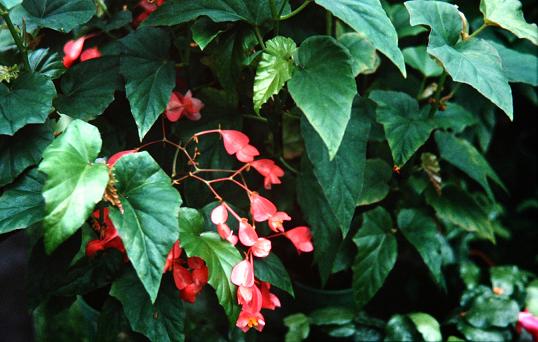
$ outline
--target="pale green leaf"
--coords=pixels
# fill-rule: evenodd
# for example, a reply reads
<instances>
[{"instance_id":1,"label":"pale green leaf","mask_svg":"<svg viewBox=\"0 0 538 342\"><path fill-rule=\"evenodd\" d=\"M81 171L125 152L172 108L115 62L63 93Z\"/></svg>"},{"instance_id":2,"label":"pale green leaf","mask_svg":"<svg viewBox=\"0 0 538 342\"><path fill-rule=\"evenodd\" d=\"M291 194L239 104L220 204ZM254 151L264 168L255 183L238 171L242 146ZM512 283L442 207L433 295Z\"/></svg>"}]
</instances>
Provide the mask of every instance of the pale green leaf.
<instances>
[{"instance_id":1,"label":"pale green leaf","mask_svg":"<svg viewBox=\"0 0 538 342\"><path fill-rule=\"evenodd\" d=\"M433 342L442 341L442 335L440 330L440 326L437 320L430 315L422 312L414 313L408 315L413 322L425 341L429 342Z\"/></svg>"},{"instance_id":2,"label":"pale green leaf","mask_svg":"<svg viewBox=\"0 0 538 342\"><path fill-rule=\"evenodd\" d=\"M518 0L481 0L480 5L480 10L484 16L484 20L487 25L495 26L499 26L515 34L517 37L530 40L533 44L538 45L538 26L534 23L530 24L526 22L522 9L522 3Z\"/></svg>"}]
</instances>

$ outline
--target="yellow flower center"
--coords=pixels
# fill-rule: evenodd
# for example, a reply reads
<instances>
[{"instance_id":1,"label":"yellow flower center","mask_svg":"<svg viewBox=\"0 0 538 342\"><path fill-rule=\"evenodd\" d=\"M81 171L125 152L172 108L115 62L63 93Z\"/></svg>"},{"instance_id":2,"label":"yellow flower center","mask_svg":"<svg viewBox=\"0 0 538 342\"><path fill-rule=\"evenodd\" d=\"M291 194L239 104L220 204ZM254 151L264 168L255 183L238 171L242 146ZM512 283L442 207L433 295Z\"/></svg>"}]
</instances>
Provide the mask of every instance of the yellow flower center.
<instances>
[{"instance_id":1,"label":"yellow flower center","mask_svg":"<svg viewBox=\"0 0 538 342\"><path fill-rule=\"evenodd\" d=\"M258 319L255 317L250 317L247 324L249 328L255 327L258 326Z\"/></svg>"}]
</instances>

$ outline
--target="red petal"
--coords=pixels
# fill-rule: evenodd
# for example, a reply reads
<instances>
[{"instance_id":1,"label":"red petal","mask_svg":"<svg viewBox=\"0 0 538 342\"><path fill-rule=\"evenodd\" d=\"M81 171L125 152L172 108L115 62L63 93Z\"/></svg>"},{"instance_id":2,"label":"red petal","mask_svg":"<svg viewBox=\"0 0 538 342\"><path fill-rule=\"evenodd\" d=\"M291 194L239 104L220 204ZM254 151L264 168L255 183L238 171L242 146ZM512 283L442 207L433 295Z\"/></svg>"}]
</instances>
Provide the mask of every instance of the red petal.
<instances>
[{"instance_id":1,"label":"red petal","mask_svg":"<svg viewBox=\"0 0 538 342\"><path fill-rule=\"evenodd\" d=\"M173 264L173 276L176 287L180 290L184 289L188 285L193 283L193 281L191 273L185 268L178 263Z\"/></svg>"},{"instance_id":2,"label":"red petal","mask_svg":"<svg viewBox=\"0 0 538 342\"><path fill-rule=\"evenodd\" d=\"M267 220L276 214L277 210L276 206L272 202L256 193L254 193L250 196L251 212L253 217L256 222L262 222Z\"/></svg>"},{"instance_id":3,"label":"red petal","mask_svg":"<svg viewBox=\"0 0 538 342\"><path fill-rule=\"evenodd\" d=\"M253 158L259 155L259 154L258 150L253 146L251 145L246 145L236 153L236 156L238 160L245 163L251 162L255 159Z\"/></svg>"},{"instance_id":4,"label":"red petal","mask_svg":"<svg viewBox=\"0 0 538 342\"><path fill-rule=\"evenodd\" d=\"M285 235L294 245L299 252L309 252L313 251L313 246L311 241L312 237L311 231L308 227L302 226L301 227L297 227L286 232Z\"/></svg>"},{"instance_id":5,"label":"red petal","mask_svg":"<svg viewBox=\"0 0 538 342\"><path fill-rule=\"evenodd\" d=\"M125 155L135 153L138 151L133 149L134 150L127 150L119 152L113 155L108 159L107 164L111 167L113 167L116 162Z\"/></svg>"},{"instance_id":6,"label":"red petal","mask_svg":"<svg viewBox=\"0 0 538 342\"><path fill-rule=\"evenodd\" d=\"M78 59L82 51L84 43L87 37L83 36L75 40L70 40L64 45L63 49L65 56L71 63L77 59Z\"/></svg>"},{"instance_id":7,"label":"red petal","mask_svg":"<svg viewBox=\"0 0 538 342\"><path fill-rule=\"evenodd\" d=\"M248 145L249 139L246 135L239 131L233 130L221 130L220 132L223 139L224 146L228 154L232 155L236 153L244 147Z\"/></svg>"},{"instance_id":8,"label":"red petal","mask_svg":"<svg viewBox=\"0 0 538 342\"><path fill-rule=\"evenodd\" d=\"M80 61L83 62L87 60L93 59L101 57L102 54L101 53L97 47L92 47L85 50L84 50L80 56Z\"/></svg>"}]
</instances>

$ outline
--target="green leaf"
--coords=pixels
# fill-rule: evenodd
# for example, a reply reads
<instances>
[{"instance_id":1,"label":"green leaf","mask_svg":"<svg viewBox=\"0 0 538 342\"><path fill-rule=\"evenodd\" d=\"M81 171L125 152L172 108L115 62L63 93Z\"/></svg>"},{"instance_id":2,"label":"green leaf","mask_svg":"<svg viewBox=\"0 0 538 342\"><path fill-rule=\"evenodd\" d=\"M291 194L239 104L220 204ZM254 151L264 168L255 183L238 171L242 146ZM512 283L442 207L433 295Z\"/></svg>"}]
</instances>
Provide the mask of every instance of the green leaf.
<instances>
[{"instance_id":1,"label":"green leaf","mask_svg":"<svg viewBox=\"0 0 538 342\"><path fill-rule=\"evenodd\" d=\"M481 0L480 5L480 10L484 16L484 20L487 25L494 26L499 26L515 34L517 37L530 40L533 44L538 45L538 26L534 23L530 24L526 22L522 9L522 3L518 0Z\"/></svg>"},{"instance_id":2,"label":"green leaf","mask_svg":"<svg viewBox=\"0 0 538 342\"><path fill-rule=\"evenodd\" d=\"M314 256L314 261L317 262L320 273L322 284L326 283L330 274L331 274L337 253L343 240L341 229L334 223L339 221L334 215L326 198L323 194L323 192L313 173L313 167L307 158L303 157L301 168L301 175L297 180L297 198L303 214L311 229L313 234Z\"/></svg>"},{"instance_id":3,"label":"green leaf","mask_svg":"<svg viewBox=\"0 0 538 342\"><path fill-rule=\"evenodd\" d=\"M110 208L110 216L124 244L129 258L152 302L156 300L167 255L177 239L179 234L178 219L181 197L171 184L171 180L150 155L145 151L124 156L114 165L113 172L117 181L116 186L123 209L123 213L116 207Z\"/></svg>"},{"instance_id":4,"label":"green leaf","mask_svg":"<svg viewBox=\"0 0 538 342\"><path fill-rule=\"evenodd\" d=\"M424 77L434 77L439 76L443 73L443 68L436 63L428 54L425 46L418 46L414 47L409 47L402 50L405 61L408 65L421 72Z\"/></svg>"},{"instance_id":5,"label":"green leaf","mask_svg":"<svg viewBox=\"0 0 538 342\"><path fill-rule=\"evenodd\" d=\"M0 187L5 185L11 182L28 167L37 164L41 159L43 152L53 139L53 133L50 123L40 125L29 125L20 130L13 137L3 136L0 135Z\"/></svg>"},{"instance_id":6,"label":"green leaf","mask_svg":"<svg viewBox=\"0 0 538 342\"><path fill-rule=\"evenodd\" d=\"M308 317L302 313L298 313L285 317L283 321L288 328L288 330L285 336L285 342L298 342L302 341L308 337L310 332L310 323Z\"/></svg>"},{"instance_id":7,"label":"green leaf","mask_svg":"<svg viewBox=\"0 0 538 342\"><path fill-rule=\"evenodd\" d=\"M294 292L292 284L288 273L286 269L279 258L273 252L264 258L258 258L254 259L255 270L255 274L256 278L262 281L268 282L272 285L279 288L284 291L288 293L292 296L294 296Z\"/></svg>"},{"instance_id":8,"label":"green leaf","mask_svg":"<svg viewBox=\"0 0 538 342\"><path fill-rule=\"evenodd\" d=\"M404 236L417 250L425 263L428 267L436 282L441 288L445 289L445 282L442 270L442 250L443 246L441 242L435 221L418 210L410 209L402 209L398 215L398 225Z\"/></svg>"},{"instance_id":9,"label":"green leaf","mask_svg":"<svg viewBox=\"0 0 538 342\"><path fill-rule=\"evenodd\" d=\"M416 341L420 341L422 336L417 329L414 323L408 316L400 315L399 314L391 317L387 324L385 328L385 341L409 341L411 342Z\"/></svg>"},{"instance_id":10,"label":"green leaf","mask_svg":"<svg viewBox=\"0 0 538 342\"><path fill-rule=\"evenodd\" d=\"M338 224L343 236L347 234L363 184L367 142L370 128L370 123L368 119L368 111L373 111L372 106L366 99L359 99L354 107L340 147L334 159L330 160L328 150L323 144L322 140L310 123L303 117L301 121L301 130L308 156L314 168L314 173L332 212L337 219Z\"/></svg>"},{"instance_id":11,"label":"green leaf","mask_svg":"<svg viewBox=\"0 0 538 342\"><path fill-rule=\"evenodd\" d=\"M413 313L408 315L413 322L425 341L430 341L434 342L438 341L442 341L442 337L439 324L436 319L428 314L419 312L420 313Z\"/></svg>"},{"instance_id":12,"label":"green leaf","mask_svg":"<svg viewBox=\"0 0 538 342\"><path fill-rule=\"evenodd\" d=\"M475 264L469 261L463 261L459 266L459 273L461 278L468 289L474 288L480 284L480 280L481 272L480 268Z\"/></svg>"},{"instance_id":13,"label":"green leaf","mask_svg":"<svg viewBox=\"0 0 538 342\"><path fill-rule=\"evenodd\" d=\"M95 3L91 0L50 0L46 1L38 0L24 0L21 5L27 12L26 20L30 23L40 27L44 27L63 32L69 32L76 27L89 21L96 11Z\"/></svg>"},{"instance_id":14,"label":"green leaf","mask_svg":"<svg viewBox=\"0 0 538 342\"><path fill-rule=\"evenodd\" d=\"M363 224L354 238L354 242L358 247L358 252L352 268L353 273L352 286L355 301L359 307L363 307L377 292L383 284L386 278L394 266L397 258L397 246L396 239L392 231L393 225L390 215L383 207L378 207L365 213Z\"/></svg>"},{"instance_id":15,"label":"green leaf","mask_svg":"<svg viewBox=\"0 0 538 342\"><path fill-rule=\"evenodd\" d=\"M4 5L8 10L18 5L23 1L21 0L0 0L0 4Z\"/></svg>"},{"instance_id":16,"label":"green leaf","mask_svg":"<svg viewBox=\"0 0 538 342\"><path fill-rule=\"evenodd\" d=\"M44 175L38 172L37 169L32 169L15 183L7 187L0 198L0 234L6 233L18 229L26 228L44 218L44 200L41 194L42 189L45 179Z\"/></svg>"},{"instance_id":17,"label":"green leaf","mask_svg":"<svg viewBox=\"0 0 538 342\"><path fill-rule=\"evenodd\" d=\"M402 54L398 47L398 39L396 31L390 20L384 10L379 0L364 0L360 1L350 0L314 0L317 4L325 8L351 27L358 32L364 33L366 36L378 50L390 59L398 68L406 78L406 73L404 59Z\"/></svg>"},{"instance_id":18,"label":"green leaf","mask_svg":"<svg viewBox=\"0 0 538 342\"><path fill-rule=\"evenodd\" d=\"M454 81L469 84L501 109L512 119L513 115L512 95L508 80L503 73L501 59L494 47L486 41L475 37L464 41L459 41L460 33L462 29L462 23L457 6L439 1L407 1L405 5L409 11L412 25L426 25L431 27L431 31L427 51L441 62L448 73Z\"/></svg>"},{"instance_id":19,"label":"green leaf","mask_svg":"<svg viewBox=\"0 0 538 342\"><path fill-rule=\"evenodd\" d=\"M256 75L254 81L254 91L253 100L255 110L258 114L262 106L270 98L281 90L285 84L292 76L294 66L292 58L297 48L295 43L292 39L280 36L278 36L266 42L266 47L262 55L256 71Z\"/></svg>"},{"instance_id":20,"label":"green leaf","mask_svg":"<svg viewBox=\"0 0 538 342\"><path fill-rule=\"evenodd\" d=\"M169 101L172 91L175 86L175 67L173 62L168 59L170 46L170 38L168 33L162 29L152 28L142 28L130 34L121 40L123 47L120 65L120 73L125 77L126 85L126 94L129 101L132 113L137 125L140 141L144 137L157 119L159 115L163 113Z\"/></svg>"},{"instance_id":21,"label":"green leaf","mask_svg":"<svg viewBox=\"0 0 538 342\"><path fill-rule=\"evenodd\" d=\"M160 288L158 296L155 301L150 300L144 286L137 277L136 273L129 270L114 282L109 294L119 300L122 304L125 315L129 321L132 329L146 336L152 341L167 341L180 342L184 341L184 322L185 314L182 302L180 298L177 290L170 279L163 282Z\"/></svg>"},{"instance_id":22,"label":"green leaf","mask_svg":"<svg viewBox=\"0 0 538 342\"><path fill-rule=\"evenodd\" d=\"M348 51L352 57L352 66L353 74L355 77L361 74L370 74L375 72L380 65L381 61L376 52L375 46L368 40L364 34L356 32L342 34L337 40L348 49Z\"/></svg>"},{"instance_id":23,"label":"green leaf","mask_svg":"<svg viewBox=\"0 0 538 342\"><path fill-rule=\"evenodd\" d=\"M499 329L484 329L476 328L471 325L467 324L462 320L460 320L457 325L458 330L464 335L466 341L489 342L504 342L511 339L510 335L506 337L506 334L503 334L503 331Z\"/></svg>"},{"instance_id":24,"label":"green leaf","mask_svg":"<svg viewBox=\"0 0 538 342\"><path fill-rule=\"evenodd\" d=\"M519 294L520 293L524 292L524 286L527 281L527 277L525 273L520 270L517 266L497 266L490 269L490 277L492 288L496 288L501 290L503 292L499 295L507 296L511 296L515 293Z\"/></svg>"},{"instance_id":25,"label":"green leaf","mask_svg":"<svg viewBox=\"0 0 538 342\"><path fill-rule=\"evenodd\" d=\"M538 279L536 279L533 281L527 286L526 291L525 307L527 308L529 312L536 316L538 315Z\"/></svg>"},{"instance_id":26,"label":"green leaf","mask_svg":"<svg viewBox=\"0 0 538 342\"><path fill-rule=\"evenodd\" d=\"M483 156L474 146L464 139L458 138L449 133L438 131L435 134L435 139L440 152L441 158L447 161L465 173L480 184L486 191L489 197L493 199L494 197L493 193L488 182L489 177L504 190L507 191L505 186Z\"/></svg>"},{"instance_id":27,"label":"green leaf","mask_svg":"<svg viewBox=\"0 0 538 342\"><path fill-rule=\"evenodd\" d=\"M130 325L123 311L122 304L114 298L109 296L105 301L101 310L97 323L97 330L95 338L95 341L99 341L114 342L114 337L121 336L125 336L127 341L135 341L134 333L131 329Z\"/></svg>"},{"instance_id":28,"label":"green leaf","mask_svg":"<svg viewBox=\"0 0 538 342\"><path fill-rule=\"evenodd\" d=\"M344 307L327 307L325 308L321 308L314 311L309 314L310 319L310 323L316 325L342 325L347 324L352 322L356 314L351 309Z\"/></svg>"},{"instance_id":29,"label":"green leaf","mask_svg":"<svg viewBox=\"0 0 538 342\"><path fill-rule=\"evenodd\" d=\"M109 179L108 170L106 164L98 164L94 162L100 150L102 143L98 128L79 120L74 120L63 134L54 141L45 151L43 155L43 159L38 169L48 175L43 190L45 201L44 240L47 253L51 252L76 231L91 213L94 207L101 199Z\"/></svg>"},{"instance_id":30,"label":"green leaf","mask_svg":"<svg viewBox=\"0 0 538 342\"><path fill-rule=\"evenodd\" d=\"M493 242L495 241L492 225L485 210L477 204L474 198L467 193L453 185L447 185L442 190L442 195L438 195L432 191L426 193L426 201L435 209L437 216L452 223L461 228L468 231L475 232L479 237L488 239Z\"/></svg>"},{"instance_id":31,"label":"green leaf","mask_svg":"<svg viewBox=\"0 0 538 342\"><path fill-rule=\"evenodd\" d=\"M517 322L518 318L519 308L516 302L507 298L500 297L490 294L478 296L473 302L471 308L464 317L467 322L478 328L500 327L503 328L513 323Z\"/></svg>"},{"instance_id":32,"label":"green leaf","mask_svg":"<svg viewBox=\"0 0 538 342\"><path fill-rule=\"evenodd\" d=\"M509 48L501 43L490 40L488 42L495 47L501 58L504 73L510 82L517 82L529 84L535 87L538 86L538 55L530 53L516 47Z\"/></svg>"},{"instance_id":33,"label":"green leaf","mask_svg":"<svg viewBox=\"0 0 538 342\"><path fill-rule=\"evenodd\" d=\"M0 82L0 134L12 135L25 125L33 123L44 123L52 107L52 100L56 93L54 85L48 77L37 73L26 73L11 83L9 88L4 84Z\"/></svg>"},{"instance_id":34,"label":"green leaf","mask_svg":"<svg viewBox=\"0 0 538 342\"><path fill-rule=\"evenodd\" d=\"M40 73L53 79L60 77L66 70L63 64L62 60L57 52L53 52L46 48L47 49L42 48L30 52L28 57L31 70L36 73Z\"/></svg>"},{"instance_id":35,"label":"green leaf","mask_svg":"<svg viewBox=\"0 0 538 342\"><path fill-rule=\"evenodd\" d=\"M390 189L388 184L392 176L392 169L383 159L367 159L365 165L364 180L361 192L358 198L357 205L362 206L372 204L383 200L389 192Z\"/></svg>"},{"instance_id":36,"label":"green leaf","mask_svg":"<svg viewBox=\"0 0 538 342\"><path fill-rule=\"evenodd\" d=\"M428 139L431 132L434 128L433 122L428 117L428 106L419 109L418 102L410 96L401 92L376 90L371 92L369 97L377 103L377 121L382 124L390 147L394 162L399 167L403 166L409 159Z\"/></svg>"},{"instance_id":37,"label":"green leaf","mask_svg":"<svg viewBox=\"0 0 538 342\"><path fill-rule=\"evenodd\" d=\"M114 99L114 94L115 90L119 90L122 84L119 73L119 57L102 57L78 64L68 70L61 80L61 87L62 93L54 100L54 105L59 112L68 116L86 121L90 120L103 113L108 106Z\"/></svg>"},{"instance_id":38,"label":"green leaf","mask_svg":"<svg viewBox=\"0 0 538 342\"><path fill-rule=\"evenodd\" d=\"M203 50L216 38L225 30L220 29L220 25L216 24L206 17L201 17L195 21L195 23L191 26L192 36L193 41L197 44L200 49Z\"/></svg>"},{"instance_id":39,"label":"green leaf","mask_svg":"<svg viewBox=\"0 0 538 342\"><path fill-rule=\"evenodd\" d=\"M179 215L180 237L182 247L189 256L197 256L203 259L206 263L209 273L209 284L215 289L218 300L224 309L229 319L230 323L234 323L239 313L239 307L236 303L236 287L231 281L231 276L232 268L242 260L242 258L237 249L230 243L221 239L219 235L214 232L203 232L204 222L202 215L196 209L182 208Z\"/></svg>"},{"instance_id":40,"label":"green leaf","mask_svg":"<svg viewBox=\"0 0 538 342\"><path fill-rule=\"evenodd\" d=\"M437 127L445 129L449 129L457 133L463 132L465 128L477 124L478 120L474 114L469 111L465 108L456 103L448 103L446 108L444 111L440 111L440 110L436 112L433 119Z\"/></svg>"},{"instance_id":41,"label":"green leaf","mask_svg":"<svg viewBox=\"0 0 538 342\"><path fill-rule=\"evenodd\" d=\"M272 18L271 8L268 1L234 0L199 0L195 1L187 0L168 0L154 12L150 16L142 25L150 25L154 26L163 25L172 26L193 20L201 16L206 16L215 22L227 22L244 21L254 25L259 26ZM275 3L276 8L281 8L283 0L276 0Z\"/></svg>"},{"instance_id":42,"label":"green leaf","mask_svg":"<svg viewBox=\"0 0 538 342\"><path fill-rule=\"evenodd\" d=\"M383 2L383 7L384 5L386 11L398 34L398 38L412 37L427 31L427 29L423 27L419 26L411 26L409 23L410 18L408 12L406 8L403 3L388 4L387 2Z\"/></svg>"},{"instance_id":43,"label":"green leaf","mask_svg":"<svg viewBox=\"0 0 538 342\"><path fill-rule=\"evenodd\" d=\"M314 36L305 40L298 50L296 63L297 68L288 84L288 89L292 97L321 138L328 150L330 161L334 158L342 141L351 113L352 103L357 92L351 64L351 58L347 50L331 37L325 36Z\"/></svg>"}]
</instances>

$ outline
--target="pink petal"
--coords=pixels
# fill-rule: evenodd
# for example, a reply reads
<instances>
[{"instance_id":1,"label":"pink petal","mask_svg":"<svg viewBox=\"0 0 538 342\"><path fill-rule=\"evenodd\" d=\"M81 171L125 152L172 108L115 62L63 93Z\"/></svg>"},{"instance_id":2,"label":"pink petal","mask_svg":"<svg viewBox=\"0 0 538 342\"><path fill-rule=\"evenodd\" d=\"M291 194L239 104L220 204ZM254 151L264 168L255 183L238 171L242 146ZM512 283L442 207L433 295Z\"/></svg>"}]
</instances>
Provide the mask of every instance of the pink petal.
<instances>
[{"instance_id":1,"label":"pink petal","mask_svg":"<svg viewBox=\"0 0 538 342\"><path fill-rule=\"evenodd\" d=\"M277 208L272 202L256 193L254 193L250 196L251 212L253 217L256 222L262 222L267 220L273 216L277 212Z\"/></svg>"},{"instance_id":2,"label":"pink petal","mask_svg":"<svg viewBox=\"0 0 538 342\"><path fill-rule=\"evenodd\" d=\"M228 219L228 212L226 207L224 204L220 204L220 205L214 208L211 213L211 221L215 224L221 224L225 223Z\"/></svg>"},{"instance_id":3,"label":"pink petal","mask_svg":"<svg viewBox=\"0 0 538 342\"><path fill-rule=\"evenodd\" d=\"M220 132L223 139L224 146L228 154L232 155L236 153L244 147L248 145L249 139L246 135L239 131L233 130L221 130Z\"/></svg>"},{"instance_id":4,"label":"pink petal","mask_svg":"<svg viewBox=\"0 0 538 342\"><path fill-rule=\"evenodd\" d=\"M246 145L238 151L237 150L236 156L238 160L245 163L251 162L255 159L253 158L259 155L259 152L254 146L250 145Z\"/></svg>"},{"instance_id":5,"label":"pink petal","mask_svg":"<svg viewBox=\"0 0 538 342\"><path fill-rule=\"evenodd\" d=\"M248 246L253 246L256 242L258 240L258 236L255 230L246 220L247 219L243 219L240 223L239 228L239 239L243 245Z\"/></svg>"},{"instance_id":6,"label":"pink petal","mask_svg":"<svg viewBox=\"0 0 538 342\"><path fill-rule=\"evenodd\" d=\"M83 62L87 60L98 58L102 56L102 55L98 48L96 47L91 47L93 48L89 48L83 51L80 57L80 61Z\"/></svg>"},{"instance_id":7,"label":"pink petal","mask_svg":"<svg viewBox=\"0 0 538 342\"><path fill-rule=\"evenodd\" d=\"M253 255L257 257L263 258L268 256L271 250L271 241L265 238L259 238L256 242L251 248Z\"/></svg>"},{"instance_id":8,"label":"pink petal","mask_svg":"<svg viewBox=\"0 0 538 342\"><path fill-rule=\"evenodd\" d=\"M244 260L235 265L232 270L231 279L232 283L238 286L250 287L254 285L254 274L253 265L249 260Z\"/></svg>"},{"instance_id":9,"label":"pink petal","mask_svg":"<svg viewBox=\"0 0 538 342\"><path fill-rule=\"evenodd\" d=\"M286 232L285 235L294 245L299 252L309 252L313 251L313 246L311 241L312 237L311 231L308 227L302 226L301 227L297 227Z\"/></svg>"}]
</instances>

